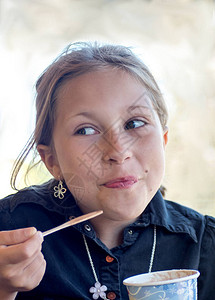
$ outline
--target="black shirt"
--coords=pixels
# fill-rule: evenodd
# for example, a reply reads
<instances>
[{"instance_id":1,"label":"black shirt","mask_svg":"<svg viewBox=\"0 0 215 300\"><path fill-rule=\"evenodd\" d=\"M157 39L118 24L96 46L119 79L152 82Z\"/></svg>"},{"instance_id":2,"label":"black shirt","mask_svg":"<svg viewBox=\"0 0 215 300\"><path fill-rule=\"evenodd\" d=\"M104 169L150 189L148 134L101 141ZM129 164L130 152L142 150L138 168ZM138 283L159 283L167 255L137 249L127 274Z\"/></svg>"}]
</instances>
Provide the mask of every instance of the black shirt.
<instances>
[{"instance_id":1,"label":"black shirt","mask_svg":"<svg viewBox=\"0 0 215 300\"><path fill-rule=\"evenodd\" d=\"M199 270L201 275L198 279L198 288L199 300L215 300L215 221L213 217L204 216L191 209L185 207L173 202L164 200L159 190L138 220L134 223L129 225L124 231L123 243L119 246L109 250L97 237L91 223L87 221L57 232L44 238L42 251L47 262L46 272L39 286L30 292L18 293L16 300L29 299L47 300L86 299L92 299L92 295L88 290L96 283L83 239L83 234L85 235L92 258L97 276L100 283L107 286L107 297L111 299L128 299L126 288L123 284L123 280L130 276L148 272L154 238L154 229L156 225L156 247L152 271L176 269L194 269ZM72 217L76 217L82 214L72 195L67 191L65 198L61 200L54 197L52 190L53 186L50 182L43 185L30 187L7 197L0 201L0 230L8 230L32 226L43 232L68 220Z\"/></svg>"}]
</instances>

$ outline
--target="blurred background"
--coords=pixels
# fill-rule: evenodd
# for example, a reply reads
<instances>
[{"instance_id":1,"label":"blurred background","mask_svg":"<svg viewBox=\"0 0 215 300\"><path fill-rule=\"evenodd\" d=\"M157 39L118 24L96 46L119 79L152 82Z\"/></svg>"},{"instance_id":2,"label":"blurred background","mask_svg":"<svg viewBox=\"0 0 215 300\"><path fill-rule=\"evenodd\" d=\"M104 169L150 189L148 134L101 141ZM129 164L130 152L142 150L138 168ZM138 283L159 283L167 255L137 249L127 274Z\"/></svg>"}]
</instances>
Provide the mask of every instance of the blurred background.
<instances>
[{"instance_id":1,"label":"blurred background","mask_svg":"<svg viewBox=\"0 0 215 300\"><path fill-rule=\"evenodd\" d=\"M34 107L35 93L34 84L41 73L69 43L82 40L97 40L101 42L119 43L128 46L132 46L135 52L139 55L152 71L162 90L166 99L169 110L169 141L166 154L166 175L163 183L167 189L167 198L191 207L205 214L215 215L215 35L215 1L208 0L78 0L0 0L0 157L0 199L12 191L9 184L12 165L33 131L35 118L35 111ZM30 184L44 180L46 176L34 170L28 183ZM21 180L20 187L25 184Z\"/></svg>"}]
</instances>

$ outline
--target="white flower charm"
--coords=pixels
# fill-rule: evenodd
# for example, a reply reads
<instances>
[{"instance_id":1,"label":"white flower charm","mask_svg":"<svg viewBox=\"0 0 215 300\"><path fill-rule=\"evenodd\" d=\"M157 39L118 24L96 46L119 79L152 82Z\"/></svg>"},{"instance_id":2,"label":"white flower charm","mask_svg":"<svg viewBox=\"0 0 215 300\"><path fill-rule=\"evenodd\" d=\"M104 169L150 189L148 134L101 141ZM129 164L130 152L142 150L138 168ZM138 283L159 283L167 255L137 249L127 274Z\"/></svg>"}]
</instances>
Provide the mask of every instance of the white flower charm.
<instances>
[{"instance_id":1,"label":"white flower charm","mask_svg":"<svg viewBox=\"0 0 215 300\"><path fill-rule=\"evenodd\" d=\"M61 199L65 198L64 197L64 193L66 193L66 188L63 187L63 182L60 180L58 184L58 186L54 186L54 192L55 190L54 195L54 197Z\"/></svg>"},{"instance_id":2,"label":"white flower charm","mask_svg":"<svg viewBox=\"0 0 215 300\"><path fill-rule=\"evenodd\" d=\"M100 286L102 285L98 282L96 282L94 287L91 287L89 291L91 292L89 293L93 293L92 298L94 299L98 299L99 297L103 299L107 299L106 296L105 290L106 291L107 291L107 287L104 285Z\"/></svg>"}]
</instances>

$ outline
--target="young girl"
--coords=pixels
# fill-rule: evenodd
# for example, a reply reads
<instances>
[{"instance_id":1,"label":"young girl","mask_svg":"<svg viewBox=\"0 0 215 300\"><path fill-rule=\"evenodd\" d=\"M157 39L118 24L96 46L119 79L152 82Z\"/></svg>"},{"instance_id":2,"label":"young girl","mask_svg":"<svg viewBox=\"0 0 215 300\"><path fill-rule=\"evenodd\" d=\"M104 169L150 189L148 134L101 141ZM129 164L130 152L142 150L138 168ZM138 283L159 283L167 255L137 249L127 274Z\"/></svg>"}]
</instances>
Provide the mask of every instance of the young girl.
<instances>
[{"instance_id":1,"label":"young girl","mask_svg":"<svg viewBox=\"0 0 215 300\"><path fill-rule=\"evenodd\" d=\"M199 299L215 299L214 275L215 257L215 220L211 217L205 217L190 209L163 199L160 188L164 174L164 153L168 138L167 119L167 110L161 93L153 77L147 68L128 48L121 46L78 43L72 45L52 64L47 68L37 83L37 97L36 104L37 112L36 125L33 137L20 157L14 170L12 181L15 187L16 177L29 152L36 148L44 164L54 178L43 185L29 187L0 201L0 271L0 300L25 299L58 300L71 299L128 299L126 288L122 281L129 276L153 271L175 269L198 269L201 275L198 281ZM42 232L83 214L101 209L104 213L91 220L78 224L45 237L43 242Z\"/></svg>"}]
</instances>

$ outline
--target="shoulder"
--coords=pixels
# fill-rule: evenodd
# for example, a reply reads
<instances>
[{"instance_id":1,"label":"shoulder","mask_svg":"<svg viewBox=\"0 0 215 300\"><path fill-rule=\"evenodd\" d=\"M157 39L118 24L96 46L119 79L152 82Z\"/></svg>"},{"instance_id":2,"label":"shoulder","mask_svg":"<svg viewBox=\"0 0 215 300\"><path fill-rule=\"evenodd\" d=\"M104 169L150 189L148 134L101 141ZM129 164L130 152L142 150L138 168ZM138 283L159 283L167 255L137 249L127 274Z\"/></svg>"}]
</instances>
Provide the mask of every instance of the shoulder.
<instances>
[{"instance_id":1,"label":"shoulder","mask_svg":"<svg viewBox=\"0 0 215 300\"><path fill-rule=\"evenodd\" d=\"M215 243L215 217L211 216L204 215L190 208L171 201L165 201L168 209L169 210L172 217L179 217L181 221L185 222L191 227L194 229L199 242L200 240L203 244L205 239L207 240L207 243L210 238L211 242Z\"/></svg>"},{"instance_id":2,"label":"shoulder","mask_svg":"<svg viewBox=\"0 0 215 300\"><path fill-rule=\"evenodd\" d=\"M198 221L196 222L202 221L200 222L204 221L204 215L197 211L191 208L178 203L173 201L168 200L164 200L164 201L170 217L175 218L175 216L179 216L183 218L185 220L192 220L193 222Z\"/></svg>"},{"instance_id":3,"label":"shoulder","mask_svg":"<svg viewBox=\"0 0 215 300\"><path fill-rule=\"evenodd\" d=\"M192 224L196 224L201 223L204 225L206 229L214 231L215 229L215 217L201 214L201 213L191 208L172 201L166 200L164 200L168 211L169 211L169 215L173 218L176 216L179 216L183 218L183 220L186 220L192 222Z\"/></svg>"},{"instance_id":4,"label":"shoulder","mask_svg":"<svg viewBox=\"0 0 215 300\"><path fill-rule=\"evenodd\" d=\"M212 242L215 247L215 218L211 216L205 216L205 235L206 243L208 243L210 239L211 240L211 244ZM215 248L213 248L213 249L214 250Z\"/></svg>"},{"instance_id":5,"label":"shoulder","mask_svg":"<svg viewBox=\"0 0 215 300\"><path fill-rule=\"evenodd\" d=\"M175 202L163 199L160 193L157 193L154 198L150 206L151 214L151 219L153 223L164 227L168 230L175 233L186 233L190 235L195 242L201 242L206 230L211 232L212 235L214 235L214 229L215 219L212 217L205 216L197 211L185 206Z\"/></svg>"},{"instance_id":6,"label":"shoulder","mask_svg":"<svg viewBox=\"0 0 215 300\"><path fill-rule=\"evenodd\" d=\"M39 205L43 205L47 200L50 196L50 188L53 183L51 181L48 182L41 185L37 185L28 187L21 190L4 198L0 200L0 212L7 210L11 212L13 212L19 205L24 204L29 204L34 203Z\"/></svg>"},{"instance_id":7,"label":"shoulder","mask_svg":"<svg viewBox=\"0 0 215 300\"><path fill-rule=\"evenodd\" d=\"M46 183L46 184L38 186L32 186L19 191L4 198L0 202L0 230L10 230L23 227L32 226L36 220L41 218L39 217L42 216L50 205L49 203L50 193L48 193L48 187L50 183Z\"/></svg>"}]
</instances>

